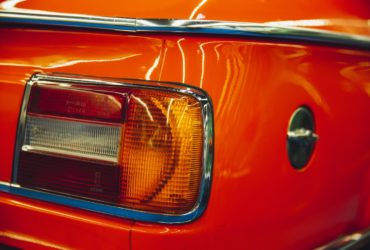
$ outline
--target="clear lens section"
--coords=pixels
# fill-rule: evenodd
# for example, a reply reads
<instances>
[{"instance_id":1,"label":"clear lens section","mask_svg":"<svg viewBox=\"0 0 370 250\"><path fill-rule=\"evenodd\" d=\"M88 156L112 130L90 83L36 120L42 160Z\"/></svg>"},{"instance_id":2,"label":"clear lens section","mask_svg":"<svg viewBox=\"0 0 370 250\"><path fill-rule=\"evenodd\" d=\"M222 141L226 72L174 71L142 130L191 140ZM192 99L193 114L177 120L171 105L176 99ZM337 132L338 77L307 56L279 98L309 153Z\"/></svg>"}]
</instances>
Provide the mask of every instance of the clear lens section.
<instances>
[{"instance_id":1,"label":"clear lens section","mask_svg":"<svg viewBox=\"0 0 370 250\"><path fill-rule=\"evenodd\" d=\"M78 157L106 161L116 163L118 162L119 148L121 137L121 126L117 125L106 125L102 124L88 123L77 121L66 120L28 115L26 125L26 129L23 151L35 151L67 156Z\"/></svg>"}]
</instances>

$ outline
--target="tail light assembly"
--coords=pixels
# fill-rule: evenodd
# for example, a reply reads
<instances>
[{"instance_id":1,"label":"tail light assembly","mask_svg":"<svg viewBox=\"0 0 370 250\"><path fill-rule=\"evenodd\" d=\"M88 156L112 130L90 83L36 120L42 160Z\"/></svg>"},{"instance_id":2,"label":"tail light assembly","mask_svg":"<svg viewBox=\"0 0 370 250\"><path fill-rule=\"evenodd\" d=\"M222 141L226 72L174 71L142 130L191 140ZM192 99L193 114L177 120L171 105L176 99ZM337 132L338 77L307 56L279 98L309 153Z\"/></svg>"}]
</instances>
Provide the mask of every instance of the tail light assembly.
<instances>
[{"instance_id":1,"label":"tail light assembly","mask_svg":"<svg viewBox=\"0 0 370 250\"><path fill-rule=\"evenodd\" d=\"M152 81L105 79L70 75L36 74L27 82L19 123L13 171L13 183L9 185L9 191L32 198L135 220L165 223L183 223L191 221L200 216L205 208L209 197L213 156L213 128L212 105L210 99L203 90L181 84L156 82Z\"/></svg>"}]
</instances>

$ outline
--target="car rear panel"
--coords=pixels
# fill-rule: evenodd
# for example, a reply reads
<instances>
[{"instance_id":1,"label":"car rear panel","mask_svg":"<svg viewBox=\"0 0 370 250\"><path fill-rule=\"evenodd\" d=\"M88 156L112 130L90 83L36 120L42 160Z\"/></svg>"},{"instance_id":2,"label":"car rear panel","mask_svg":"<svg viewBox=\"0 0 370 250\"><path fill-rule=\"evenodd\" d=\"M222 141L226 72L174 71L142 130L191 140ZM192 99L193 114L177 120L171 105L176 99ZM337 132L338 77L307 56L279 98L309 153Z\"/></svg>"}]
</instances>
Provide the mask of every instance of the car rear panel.
<instances>
[{"instance_id":1,"label":"car rear panel","mask_svg":"<svg viewBox=\"0 0 370 250\"><path fill-rule=\"evenodd\" d=\"M209 94L213 102L215 143L211 193L207 208L200 218L190 223L175 225L140 222L58 205L0 192L0 243L22 248L115 249L209 249L311 249L331 241L341 234L348 233L368 226L370 222L369 210L370 122L370 52L363 49L263 39L197 35L136 33L15 25L2 25L0 29L0 113L1 131L0 150L1 154L0 181L7 183L12 181L12 166L18 117L26 82L35 72L48 73L54 72L104 77L130 78L184 83L201 88ZM299 106L308 106L314 114L319 139L310 162L303 170L294 170L288 160L286 149L286 134L290 117Z\"/></svg>"},{"instance_id":2,"label":"car rear panel","mask_svg":"<svg viewBox=\"0 0 370 250\"><path fill-rule=\"evenodd\" d=\"M142 79L157 79L159 71L156 67L162 48L162 40L157 38L112 34L99 34L95 32L70 31L64 30L26 29L18 27L1 27L0 52L1 56L0 67L0 88L1 138L0 145L1 155L0 182L11 182L12 166L18 118L26 82L34 72L64 72L114 77L123 76ZM107 249L121 249L129 248L129 239L132 221L105 216L98 214L37 201L8 194L1 192L0 201L0 241L6 244L23 248L45 248L88 249L96 248Z\"/></svg>"}]
</instances>

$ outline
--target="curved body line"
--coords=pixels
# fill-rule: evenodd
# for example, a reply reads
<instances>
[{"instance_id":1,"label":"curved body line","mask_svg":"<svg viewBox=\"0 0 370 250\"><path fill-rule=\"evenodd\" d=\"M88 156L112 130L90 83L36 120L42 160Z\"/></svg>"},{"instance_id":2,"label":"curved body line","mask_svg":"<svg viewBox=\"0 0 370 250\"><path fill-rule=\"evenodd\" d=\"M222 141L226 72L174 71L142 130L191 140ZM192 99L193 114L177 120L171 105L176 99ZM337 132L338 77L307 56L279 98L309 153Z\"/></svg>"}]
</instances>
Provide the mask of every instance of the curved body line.
<instances>
[{"instance_id":1,"label":"curved body line","mask_svg":"<svg viewBox=\"0 0 370 250\"><path fill-rule=\"evenodd\" d=\"M338 46L349 46L353 48L370 49L370 37L359 35L351 35L343 33L303 28L287 27L276 25L269 25L257 23L220 21L202 20L157 19L147 19L125 18L107 17L87 15L78 15L50 12L24 11L10 11L0 10L0 23L14 23L19 24L42 25L96 29L126 32L173 33L198 34L248 37L256 38L275 39L279 39L297 42L307 42Z\"/></svg>"}]
</instances>

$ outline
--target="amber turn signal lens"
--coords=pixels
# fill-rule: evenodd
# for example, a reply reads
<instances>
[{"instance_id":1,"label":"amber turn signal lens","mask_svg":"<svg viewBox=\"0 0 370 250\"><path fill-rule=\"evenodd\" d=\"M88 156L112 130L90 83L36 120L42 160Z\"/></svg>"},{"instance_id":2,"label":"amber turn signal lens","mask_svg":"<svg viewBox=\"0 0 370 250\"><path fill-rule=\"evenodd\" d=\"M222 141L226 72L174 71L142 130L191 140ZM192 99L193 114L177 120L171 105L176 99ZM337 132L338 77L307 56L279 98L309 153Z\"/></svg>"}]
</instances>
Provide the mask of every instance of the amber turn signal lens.
<instances>
[{"instance_id":1,"label":"amber turn signal lens","mask_svg":"<svg viewBox=\"0 0 370 250\"><path fill-rule=\"evenodd\" d=\"M198 102L192 97L169 92L161 92L150 90L138 90L131 95L123 139L123 153L122 157L123 177L123 191L122 204L133 208L164 213L184 213L193 208L198 198L200 179L202 172L202 151L203 145L201 108Z\"/></svg>"}]
</instances>

